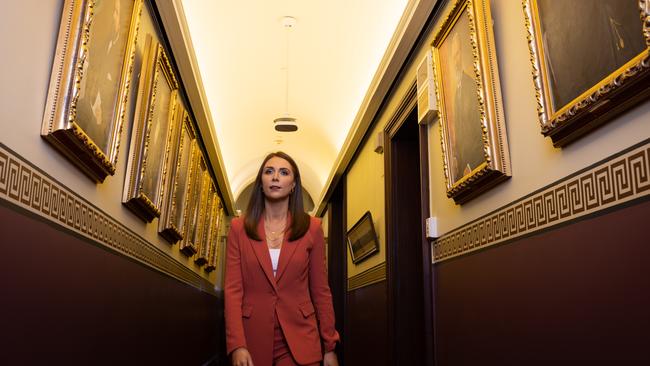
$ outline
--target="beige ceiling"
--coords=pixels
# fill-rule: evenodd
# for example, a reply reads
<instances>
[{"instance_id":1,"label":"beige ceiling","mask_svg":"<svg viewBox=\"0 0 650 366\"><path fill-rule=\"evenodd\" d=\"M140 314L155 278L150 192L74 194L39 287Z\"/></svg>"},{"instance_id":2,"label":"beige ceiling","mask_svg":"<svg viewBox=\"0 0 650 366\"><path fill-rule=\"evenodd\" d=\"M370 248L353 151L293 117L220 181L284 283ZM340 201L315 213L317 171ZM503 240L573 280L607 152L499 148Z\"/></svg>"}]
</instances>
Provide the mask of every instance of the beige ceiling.
<instances>
[{"instance_id":1,"label":"beige ceiling","mask_svg":"<svg viewBox=\"0 0 650 366\"><path fill-rule=\"evenodd\" d=\"M282 149L297 160L303 176L303 184L315 201L321 197L331 171L407 4L408 0L348 0L310 1L304 0L262 1L181 0L209 108L228 181L234 200L253 179L261 160L269 152ZM298 119L299 131L290 133L274 132L272 120L285 114L287 32L280 20L287 15L295 17L298 23L289 32L289 114Z\"/></svg>"}]
</instances>

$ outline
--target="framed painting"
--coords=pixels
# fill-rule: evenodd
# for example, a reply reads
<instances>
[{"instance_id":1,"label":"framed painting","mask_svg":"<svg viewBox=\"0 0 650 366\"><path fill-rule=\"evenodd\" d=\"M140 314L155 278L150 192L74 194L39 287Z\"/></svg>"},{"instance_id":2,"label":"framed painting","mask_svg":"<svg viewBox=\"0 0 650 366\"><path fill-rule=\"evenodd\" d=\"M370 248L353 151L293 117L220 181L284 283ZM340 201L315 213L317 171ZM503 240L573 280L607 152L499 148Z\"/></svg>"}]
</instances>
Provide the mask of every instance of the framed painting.
<instances>
[{"instance_id":1,"label":"framed painting","mask_svg":"<svg viewBox=\"0 0 650 366\"><path fill-rule=\"evenodd\" d=\"M207 167L206 162L197 143L197 157L196 166L193 173L190 191L190 200L187 213L187 225L179 248L181 252L187 256L191 256L197 253L201 235L203 229L202 224L205 214L205 206L208 188L211 182Z\"/></svg>"},{"instance_id":2,"label":"framed painting","mask_svg":"<svg viewBox=\"0 0 650 366\"><path fill-rule=\"evenodd\" d=\"M174 199L175 208L171 217L172 223L180 233L176 234L182 248L188 243L187 235L191 222L190 218L194 201L194 193L198 188L199 181L197 177L200 172L199 161L199 157L201 154L200 148L196 139L191 139L189 148L190 156L187 170L181 170L179 174L176 190L178 195ZM185 186L180 184L185 181Z\"/></svg>"},{"instance_id":3,"label":"framed painting","mask_svg":"<svg viewBox=\"0 0 650 366\"><path fill-rule=\"evenodd\" d=\"M162 45L148 36L146 40L145 52L139 81L139 85L126 173L125 186L123 192L123 203L144 220L148 222L160 216L168 171L167 166L172 150L174 132L177 127L172 113L178 90L178 83L173 73L171 65Z\"/></svg>"},{"instance_id":4,"label":"framed painting","mask_svg":"<svg viewBox=\"0 0 650 366\"><path fill-rule=\"evenodd\" d=\"M173 145L172 152L170 156L171 163L169 173L170 178L169 183L165 188L166 191L164 205L158 223L159 224L158 231L166 240L173 244L182 239L186 224L189 204L190 180L191 174L193 145L196 136L191 119L180 98L176 98L176 102L173 108L174 120L176 120L179 126L176 143ZM198 152L198 145L196 148Z\"/></svg>"},{"instance_id":5,"label":"framed painting","mask_svg":"<svg viewBox=\"0 0 650 366\"><path fill-rule=\"evenodd\" d=\"M103 182L106 177L115 174L121 134L127 103L136 50L135 46L143 0L65 0L41 131L41 135L95 182Z\"/></svg>"},{"instance_id":6,"label":"framed painting","mask_svg":"<svg viewBox=\"0 0 650 366\"><path fill-rule=\"evenodd\" d=\"M196 264L201 266L207 263L209 255L209 246L211 238L213 235L213 224L216 220L218 212L218 198L214 184L210 181L208 185L207 197L203 200L206 202L206 209L202 227L202 234L197 243L197 252L195 256L194 261Z\"/></svg>"},{"instance_id":7,"label":"framed painting","mask_svg":"<svg viewBox=\"0 0 650 366\"><path fill-rule=\"evenodd\" d=\"M535 0L523 0L532 66L532 72L538 105L538 115L543 135L550 137L556 147L564 146L650 96L650 4L644 0L575 0L569 1Z\"/></svg>"},{"instance_id":8,"label":"framed painting","mask_svg":"<svg viewBox=\"0 0 650 366\"><path fill-rule=\"evenodd\" d=\"M370 211L367 211L355 224L347 233L346 238L351 255L351 259L353 263L357 264L371 255L379 251L379 244L377 235L374 228L374 225Z\"/></svg>"},{"instance_id":9,"label":"framed painting","mask_svg":"<svg viewBox=\"0 0 650 366\"><path fill-rule=\"evenodd\" d=\"M447 195L458 204L464 203L504 180L510 176L510 162L501 99L501 95L489 6L489 0L457 0L453 4L436 33L433 44L435 90L440 106L440 127Z\"/></svg>"},{"instance_id":10,"label":"framed painting","mask_svg":"<svg viewBox=\"0 0 650 366\"><path fill-rule=\"evenodd\" d=\"M219 254L221 248L225 247L227 237L223 234L224 230L224 221L226 218L226 214L223 208L223 204L221 204L221 200L219 200L219 210L217 214L217 219L215 223L213 223L214 227L214 231L212 231L211 238L209 243L208 256L208 263L205 267L206 272L210 272L214 271L217 267L218 262L220 257Z\"/></svg>"},{"instance_id":11,"label":"framed painting","mask_svg":"<svg viewBox=\"0 0 650 366\"><path fill-rule=\"evenodd\" d=\"M211 200L210 190L213 186L212 179L206 165L202 167L201 188L198 205L196 207L195 216L195 223L193 226L194 229L192 235L194 246L195 259L199 259L198 254L204 259L199 261L205 263L207 260L205 251L199 253L205 240L204 236L206 231L209 227L209 207ZM202 160L202 162L206 162L206 160Z\"/></svg>"}]
</instances>

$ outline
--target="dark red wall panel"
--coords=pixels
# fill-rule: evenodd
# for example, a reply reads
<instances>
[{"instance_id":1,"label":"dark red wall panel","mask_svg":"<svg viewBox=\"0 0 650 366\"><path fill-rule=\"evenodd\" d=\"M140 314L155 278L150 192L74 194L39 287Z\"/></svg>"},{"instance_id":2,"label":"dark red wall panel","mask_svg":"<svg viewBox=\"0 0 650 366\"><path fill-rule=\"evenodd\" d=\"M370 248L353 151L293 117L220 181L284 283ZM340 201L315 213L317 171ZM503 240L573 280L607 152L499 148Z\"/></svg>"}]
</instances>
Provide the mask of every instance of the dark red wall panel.
<instances>
[{"instance_id":1,"label":"dark red wall panel","mask_svg":"<svg viewBox=\"0 0 650 366\"><path fill-rule=\"evenodd\" d=\"M82 364L109 365L146 364L201 365L216 355L222 344L222 303L219 299L129 259L106 250L25 213L0 205L1 250L0 255L0 364Z\"/></svg>"},{"instance_id":2,"label":"dark red wall panel","mask_svg":"<svg viewBox=\"0 0 650 366\"><path fill-rule=\"evenodd\" d=\"M434 266L435 280L435 351L438 366L455 365L633 365L650 364L650 244L649 233L650 203L648 201L583 220L509 243L446 261Z\"/></svg>"},{"instance_id":3,"label":"dark red wall panel","mask_svg":"<svg viewBox=\"0 0 650 366\"><path fill-rule=\"evenodd\" d=\"M388 365L388 349L389 343L387 319L387 295L386 280L347 292L347 305L345 323L345 330L341 336L345 345L344 366L355 366L370 365L377 366Z\"/></svg>"}]
</instances>

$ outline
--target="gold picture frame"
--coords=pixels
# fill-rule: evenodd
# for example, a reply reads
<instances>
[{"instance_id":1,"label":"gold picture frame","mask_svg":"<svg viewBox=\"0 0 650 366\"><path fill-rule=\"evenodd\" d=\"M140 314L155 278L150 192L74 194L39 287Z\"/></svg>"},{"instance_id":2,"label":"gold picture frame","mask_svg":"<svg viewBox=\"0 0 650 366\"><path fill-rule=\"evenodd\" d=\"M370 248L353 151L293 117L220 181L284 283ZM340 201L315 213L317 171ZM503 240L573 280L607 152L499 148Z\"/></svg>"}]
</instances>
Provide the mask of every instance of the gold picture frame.
<instances>
[{"instance_id":1,"label":"gold picture frame","mask_svg":"<svg viewBox=\"0 0 650 366\"><path fill-rule=\"evenodd\" d=\"M205 265L208 261L210 246L210 241L214 235L214 224L217 218L220 203L216 192L216 188L212 182L210 182L206 200L207 202L204 221L202 227L203 228L199 243L197 245L197 252L194 260L197 265Z\"/></svg>"},{"instance_id":2,"label":"gold picture frame","mask_svg":"<svg viewBox=\"0 0 650 366\"><path fill-rule=\"evenodd\" d=\"M643 100L650 96L650 3L646 0L631 1L605 0L596 2L576 1L522 0L532 66L532 73L538 106L538 114L542 135L550 137L555 147L565 146Z\"/></svg>"},{"instance_id":3,"label":"gold picture frame","mask_svg":"<svg viewBox=\"0 0 650 366\"><path fill-rule=\"evenodd\" d=\"M221 259L221 252L225 246L226 241L227 237L224 233L223 227L225 218L225 213L224 209L222 205L220 205L216 222L212 224L214 227L213 233L214 237L210 241L209 245L208 262L204 268L206 272L210 272L216 269L220 259Z\"/></svg>"},{"instance_id":4,"label":"gold picture frame","mask_svg":"<svg viewBox=\"0 0 650 366\"><path fill-rule=\"evenodd\" d=\"M171 151L176 122L173 118L173 110L178 91L178 83L172 69L170 62L162 45L154 40L148 34L146 42L132 131L123 197L122 202L147 223L160 216L162 207L168 170L168 162Z\"/></svg>"},{"instance_id":5,"label":"gold picture frame","mask_svg":"<svg viewBox=\"0 0 650 366\"><path fill-rule=\"evenodd\" d=\"M207 239L206 247L207 249L207 260L206 271L210 272L216 268L216 259L217 254L216 252L221 234L222 230L221 226L224 216L224 212L223 205L218 195L215 195L215 199L216 201L214 215L211 220L210 225L210 233Z\"/></svg>"},{"instance_id":6,"label":"gold picture frame","mask_svg":"<svg viewBox=\"0 0 650 366\"><path fill-rule=\"evenodd\" d=\"M433 51L435 88L440 107L440 127L447 195L458 204L464 203L511 176L509 152L501 99L501 95L489 4L488 0L456 0L437 31L432 44Z\"/></svg>"},{"instance_id":7,"label":"gold picture frame","mask_svg":"<svg viewBox=\"0 0 650 366\"><path fill-rule=\"evenodd\" d=\"M93 0L66 0L64 4L41 131L42 136L95 182L103 182L106 177L115 174L122 128L125 116L136 50L135 46L143 0L119 0L98 2Z\"/></svg>"},{"instance_id":8,"label":"gold picture frame","mask_svg":"<svg viewBox=\"0 0 650 366\"><path fill-rule=\"evenodd\" d=\"M180 127L170 157L171 164L169 174L169 182L166 188L165 203L159 219L159 226L158 231L167 241L173 244L182 239L187 220L187 208L189 205L189 191L191 180L192 154L194 149L196 155L198 147L193 148L193 143L195 143L196 134L189 114L180 98L176 98L176 103L173 109L174 117Z\"/></svg>"},{"instance_id":9,"label":"gold picture frame","mask_svg":"<svg viewBox=\"0 0 650 366\"><path fill-rule=\"evenodd\" d=\"M196 218L196 224L193 225L194 229L192 234L193 238L194 246L195 259L199 259L198 255L202 256L204 260L207 260L205 251L201 251L203 244L205 240L204 236L209 226L209 207L211 195L209 189L214 188L210 174L207 169L207 165L206 163L205 168L202 172L201 185L201 190L199 198L199 203L196 207L197 210L195 214ZM205 261L198 261L205 263Z\"/></svg>"},{"instance_id":10,"label":"gold picture frame","mask_svg":"<svg viewBox=\"0 0 650 366\"><path fill-rule=\"evenodd\" d=\"M183 235L183 238L180 243L180 251L187 256L191 256L197 253L202 230L202 223L205 212L205 199L210 182L211 183L205 159L202 154L197 143L196 146L197 157L193 171L192 178L192 182L190 183L189 204L187 208L187 217L186 229Z\"/></svg>"},{"instance_id":11,"label":"gold picture frame","mask_svg":"<svg viewBox=\"0 0 650 366\"><path fill-rule=\"evenodd\" d=\"M186 176L186 186L178 192L183 192L184 197L180 197L175 200L181 204L175 211L173 220L180 223L178 227L181 233L179 243L181 252L183 252L184 248L192 243L188 236L188 232L191 232L191 222L190 218L193 213L193 208L196 198L194 197L196 190L200 190L200 182L199 178L201 174L200 162L201 152L197 139L191 140L190 159ZM192 250L184 250L191 255Z\"/></svg>"}]
</instances>

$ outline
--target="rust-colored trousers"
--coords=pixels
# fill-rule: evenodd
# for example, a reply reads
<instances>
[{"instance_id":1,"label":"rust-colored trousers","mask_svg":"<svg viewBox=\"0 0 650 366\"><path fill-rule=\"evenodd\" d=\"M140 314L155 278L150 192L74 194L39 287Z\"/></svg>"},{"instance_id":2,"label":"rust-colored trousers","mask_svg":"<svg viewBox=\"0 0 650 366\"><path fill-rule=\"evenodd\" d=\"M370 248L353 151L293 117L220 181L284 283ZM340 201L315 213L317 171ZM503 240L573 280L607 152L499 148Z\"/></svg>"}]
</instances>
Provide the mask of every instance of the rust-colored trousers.
<instances>
[{"instance_id":1,"label":"rust-colored trousers","mask_svg":"<svg viewBox=\"0 0 650 366\"><path fill-rule=\"evenodd\" d=\"M275 322L274 333L273 366L319 366L321 362L305 365L299 365L293 358L276 316Z\"/></svg>"}]
</instances>

